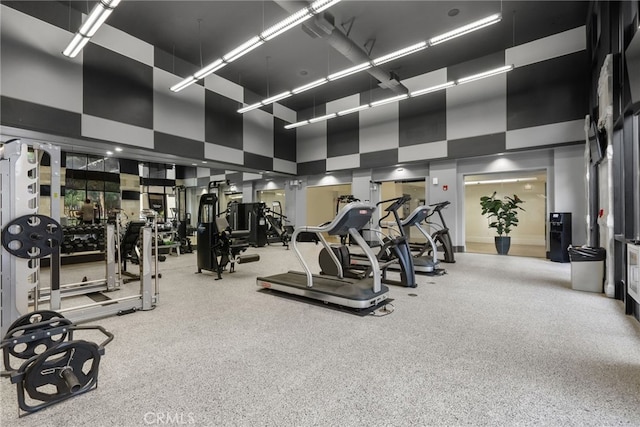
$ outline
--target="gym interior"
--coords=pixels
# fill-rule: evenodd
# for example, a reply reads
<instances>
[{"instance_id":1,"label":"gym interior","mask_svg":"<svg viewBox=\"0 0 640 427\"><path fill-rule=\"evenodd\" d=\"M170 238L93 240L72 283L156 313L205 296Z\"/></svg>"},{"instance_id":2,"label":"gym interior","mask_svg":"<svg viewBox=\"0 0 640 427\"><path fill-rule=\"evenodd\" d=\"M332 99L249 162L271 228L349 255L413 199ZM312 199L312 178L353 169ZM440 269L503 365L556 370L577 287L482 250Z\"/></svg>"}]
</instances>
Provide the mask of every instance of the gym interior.
<instances>
[{"instance_id":1,"label":"gym interior","mask_svg":"<svg viewBox=\"0 0 640 427\"><path fill-rule=\"evenodd\" d=\"M0 1L0 118L1 334L0 421L5 425L244 425L640 425L640 274L640 2L634 1L270 1L4 1Z\"/></svg>"}]
</instances>

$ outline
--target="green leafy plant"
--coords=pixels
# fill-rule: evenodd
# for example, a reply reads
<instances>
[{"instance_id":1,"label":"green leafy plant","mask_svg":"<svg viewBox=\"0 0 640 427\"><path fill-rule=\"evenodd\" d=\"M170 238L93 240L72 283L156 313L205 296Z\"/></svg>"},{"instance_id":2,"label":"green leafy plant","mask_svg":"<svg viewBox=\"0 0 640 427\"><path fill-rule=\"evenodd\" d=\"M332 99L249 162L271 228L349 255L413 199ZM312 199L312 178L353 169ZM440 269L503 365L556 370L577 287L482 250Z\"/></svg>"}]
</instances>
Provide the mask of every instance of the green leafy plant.
<instances>
[{"instance_id":1,"label":"green leafy plant","mask_svg":"<svg viewBox=\"0 0 640 427\"><path fill-rule=\"evenodd\" d=\"M499 236L505 235L508 236L512 228L518 226L518 210L525 210L518 205L525 202L516 195L510 196L506 196L502 199L496 197L496 191L490 196L482 196L480 199L480 204L482 208L482 214L487 216L491 221L488 227L495 228Z\"/></svg>"}]
</instances>

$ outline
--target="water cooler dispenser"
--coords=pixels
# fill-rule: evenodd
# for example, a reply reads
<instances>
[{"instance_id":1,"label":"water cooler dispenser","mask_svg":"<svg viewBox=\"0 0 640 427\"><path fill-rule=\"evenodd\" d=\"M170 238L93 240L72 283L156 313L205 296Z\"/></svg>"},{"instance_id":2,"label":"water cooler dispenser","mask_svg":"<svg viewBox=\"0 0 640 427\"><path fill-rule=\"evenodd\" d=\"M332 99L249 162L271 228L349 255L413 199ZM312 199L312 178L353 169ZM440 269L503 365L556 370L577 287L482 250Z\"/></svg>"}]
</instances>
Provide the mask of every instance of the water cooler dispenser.
<instances>
[{"instance_id":1,"label":"water cooler dispenser","mask_svg":"<svg viewBox=\"0 0 640 427\"><path fill-rule=\"evenodd\" d=\"M572 243L572 232L571 213L551 213L549 222L550 224L550 245L549 260L556 262L570 262L568 248Z\"/></svg>"}]
</instances>

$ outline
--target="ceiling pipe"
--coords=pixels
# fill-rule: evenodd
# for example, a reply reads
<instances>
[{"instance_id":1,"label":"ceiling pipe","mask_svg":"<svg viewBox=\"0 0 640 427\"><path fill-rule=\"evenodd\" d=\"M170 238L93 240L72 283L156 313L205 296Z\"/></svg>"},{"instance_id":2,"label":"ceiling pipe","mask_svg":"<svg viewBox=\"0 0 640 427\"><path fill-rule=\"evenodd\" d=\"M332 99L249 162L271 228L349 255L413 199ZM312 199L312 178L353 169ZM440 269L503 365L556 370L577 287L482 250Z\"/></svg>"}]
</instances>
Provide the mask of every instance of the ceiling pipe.
<instances>
[{"instance_id":1,"label":"ceiling pipe","mask_svg":"<svg viewBox=\"0 0 640 427\"><path fill-rule=\"evenodd\" d=\"M367 52L335 27L332 16L327 11L313 19L307 20L302 24L303 28L310 36L320 38L324 40L332 47L355 65L372 61ZM365 70L379 81L379 86L383 88L387 88L397 94L405 94L409 93L408 88L403 85L395 74L387 71L378 65ZM293 13L300 9L302 3L307 7L309 3L303 2L295 2L284 0L274 0L274 2L288 12Z\"/></svg>"}]
</instances>

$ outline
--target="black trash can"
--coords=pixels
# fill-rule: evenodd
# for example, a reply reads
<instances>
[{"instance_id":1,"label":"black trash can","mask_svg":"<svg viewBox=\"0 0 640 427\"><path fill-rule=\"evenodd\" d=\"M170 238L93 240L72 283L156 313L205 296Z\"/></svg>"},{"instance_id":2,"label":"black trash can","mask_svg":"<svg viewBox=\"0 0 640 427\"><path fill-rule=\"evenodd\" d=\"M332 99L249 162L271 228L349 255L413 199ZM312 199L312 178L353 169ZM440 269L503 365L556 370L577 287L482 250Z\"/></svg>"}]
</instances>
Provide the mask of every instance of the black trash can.
<instances>
[{"instance_id":1,"label":"black trash can","mask_svg":"<svg viewBox=\"0 0 640 427\"><path fill-rule=\"evenodd\" d=\"M569 246L568 251L571 263L571 279L572 289L576 290L603 293L604 271L604 263L606 254L606 250L603 248L588 247L584 246L579 247Z\"/></svg>"}]
</instances>

